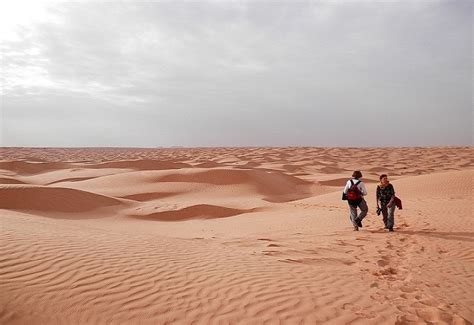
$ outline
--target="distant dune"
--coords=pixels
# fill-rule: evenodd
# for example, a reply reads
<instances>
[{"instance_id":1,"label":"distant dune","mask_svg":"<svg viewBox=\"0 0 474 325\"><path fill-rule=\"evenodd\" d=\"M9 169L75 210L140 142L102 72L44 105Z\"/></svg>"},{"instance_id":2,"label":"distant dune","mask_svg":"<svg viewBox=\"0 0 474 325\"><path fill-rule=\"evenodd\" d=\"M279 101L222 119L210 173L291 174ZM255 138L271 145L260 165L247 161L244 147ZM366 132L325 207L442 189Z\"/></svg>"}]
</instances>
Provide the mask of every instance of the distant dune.
<instances>
[{"instance_id":1,"label":"distant dune","mask_svg":"<svg viewBox=\"0 0 474 325\"><path fill-rule=\"evenodd\" d=\"M55 188L31 185L0 185L0 209L5 209L35 212L67 212L71 213L86 212L100 208L122 204L117 199L83 191L65 188Z\"/></svg>"}]
</instances>

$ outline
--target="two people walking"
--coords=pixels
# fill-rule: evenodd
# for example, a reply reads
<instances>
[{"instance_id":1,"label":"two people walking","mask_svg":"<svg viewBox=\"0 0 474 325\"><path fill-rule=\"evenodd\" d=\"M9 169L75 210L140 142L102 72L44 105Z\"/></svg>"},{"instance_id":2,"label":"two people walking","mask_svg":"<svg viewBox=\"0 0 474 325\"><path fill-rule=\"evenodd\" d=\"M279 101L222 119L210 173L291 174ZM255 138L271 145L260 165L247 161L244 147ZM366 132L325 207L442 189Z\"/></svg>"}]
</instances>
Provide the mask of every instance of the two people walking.
<instances>
[{"instance_id":1,"label":"two people walking","mask_svg":"<svg viewBox=\"0 0 474 325\"><path fill-rule=\"evenodd\" d=\"M366 216L368 212L368 207L364 197L368 194L365 185L361 180L363 174L359 171L354 171L351 179L348 180L343 191L343 199L348 201L350 212L350 219L354 228L354 231L358 231L360 227L363 227L362 221ZM377 207L377 215L383 214L383 221L386 229L393 233L394 221L394 213L396 205L401 209L401 202L395 195L395 191L393 185L390 183L386 174L382 174L380 177L380 183L377 187L376 195Z\"/></svg>"}]
</instances>

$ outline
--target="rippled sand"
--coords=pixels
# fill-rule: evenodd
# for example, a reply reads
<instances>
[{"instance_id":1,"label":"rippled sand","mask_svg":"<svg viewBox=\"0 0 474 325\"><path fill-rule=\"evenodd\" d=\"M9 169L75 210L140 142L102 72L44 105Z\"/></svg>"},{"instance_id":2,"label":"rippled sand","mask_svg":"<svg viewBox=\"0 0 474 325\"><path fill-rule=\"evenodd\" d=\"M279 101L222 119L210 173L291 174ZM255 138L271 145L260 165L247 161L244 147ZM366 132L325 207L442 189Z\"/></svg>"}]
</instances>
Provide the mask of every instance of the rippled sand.
<instances>
[{"instance_id":1,"label":"rippled sand","mask_svg":"<svg viewBox=\"0 0 474 325\"><path fill-rule=\"evenodd\" d=\"M101 149L54 149L0 148L0 323L5 324L172 324L279 324L383 324L433 323L466 324L473 321L474 291L473 148L251 148ZM362 170L368 190L369 213L360 232L352 232L346 203L340 200L342 187L354 169ZM380 173L387 173L404 205L404 210L397 210L395 233L386 233L381 218L375 215L375 191Z\"/></svg>"}]
</instances>

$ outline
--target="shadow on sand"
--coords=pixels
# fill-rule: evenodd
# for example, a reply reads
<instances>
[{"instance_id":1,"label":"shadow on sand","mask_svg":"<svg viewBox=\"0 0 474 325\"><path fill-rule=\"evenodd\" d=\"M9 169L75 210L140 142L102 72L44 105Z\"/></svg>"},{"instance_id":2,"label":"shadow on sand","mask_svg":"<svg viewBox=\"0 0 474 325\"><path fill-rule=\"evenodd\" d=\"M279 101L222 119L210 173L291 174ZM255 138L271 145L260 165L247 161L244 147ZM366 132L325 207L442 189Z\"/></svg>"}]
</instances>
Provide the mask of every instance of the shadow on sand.
<instances>
[{"instance_id":1,"label":"shadow on sand","mask_svg":"<svg viewBox=\"0 0 474 325\"><path fill-rule=\"evenodd\" d=\"M474 232L444 232L426 231L422 231L424 230L419 231L399 230L395 229L395 233L407 235L415 235L424 236L449 240L453 240L470 242L474 242ZM370 232L374 233L384 233L387 231L381 230L378 230Z\"/></svg>"}]
</instances>

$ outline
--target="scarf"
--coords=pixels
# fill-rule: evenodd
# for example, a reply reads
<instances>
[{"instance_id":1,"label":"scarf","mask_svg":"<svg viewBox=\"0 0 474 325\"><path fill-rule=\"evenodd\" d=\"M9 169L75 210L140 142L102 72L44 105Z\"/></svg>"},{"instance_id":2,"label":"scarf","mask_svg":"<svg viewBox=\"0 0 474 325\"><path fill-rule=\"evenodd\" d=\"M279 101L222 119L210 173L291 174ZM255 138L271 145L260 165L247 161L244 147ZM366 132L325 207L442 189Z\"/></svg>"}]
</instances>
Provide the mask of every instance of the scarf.
<instances>
[{"instance_id":1,"label":"scarf","mask_svg":"<svg viewBox=\"0 0 474 325\"><path fill-rule=\"evenodd\" d=\"M385 189L389 184L390 186L390 182L389 182L385 185L380 184L379 186L381 189Z\"/></svg>"}]
</instances>

